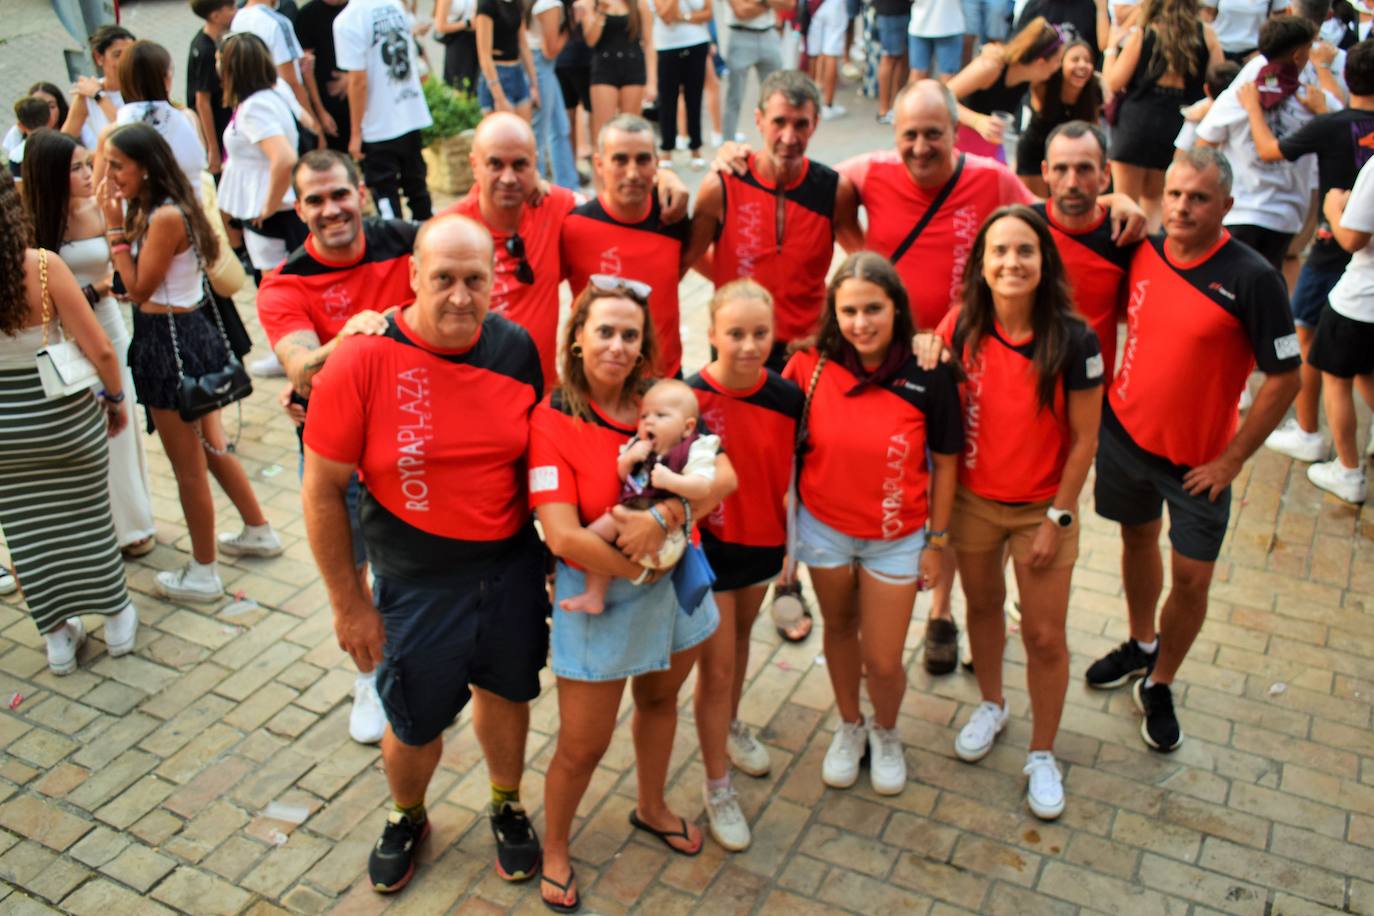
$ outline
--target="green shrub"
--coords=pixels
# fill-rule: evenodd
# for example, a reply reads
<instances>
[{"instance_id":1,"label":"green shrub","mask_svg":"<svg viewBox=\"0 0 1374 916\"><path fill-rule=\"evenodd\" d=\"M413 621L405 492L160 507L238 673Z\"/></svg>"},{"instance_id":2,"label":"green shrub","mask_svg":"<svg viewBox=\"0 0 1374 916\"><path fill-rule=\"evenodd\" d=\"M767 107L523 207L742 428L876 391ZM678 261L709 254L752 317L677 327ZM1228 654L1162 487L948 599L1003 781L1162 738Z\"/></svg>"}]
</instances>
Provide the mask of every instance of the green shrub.
<instances>
[{"instance_id":1,"label":"green shrub","mask_svg":"<svg viewBox=\"0 0 1374 916\"><path fill-rule=\"evenodd\" d=\"M422 144L428 145L436 141L458 135L464 131L475 128L482 118L482 112L474 94L457 91L437 77L432 77L423 83L423 92L433 120L433 125L421 131Z\"/></svg>"}]
</instances>

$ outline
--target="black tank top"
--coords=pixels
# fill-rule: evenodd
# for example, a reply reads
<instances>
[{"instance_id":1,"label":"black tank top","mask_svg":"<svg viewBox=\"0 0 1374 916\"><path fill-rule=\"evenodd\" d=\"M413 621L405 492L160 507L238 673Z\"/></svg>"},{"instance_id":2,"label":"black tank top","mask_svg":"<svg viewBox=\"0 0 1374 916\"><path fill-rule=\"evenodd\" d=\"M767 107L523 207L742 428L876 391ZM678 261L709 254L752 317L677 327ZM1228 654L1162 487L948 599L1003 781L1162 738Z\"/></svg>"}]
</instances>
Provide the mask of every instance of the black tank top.
<instances>
[{"instance_id":1,"label":"black tank top","mask_svg":"<svg viewBox=\"0 0 1374 916\"><path fill-rule=\"evenodd\" d=\"M601 35L593 50L597 52L608 52L627 51L638 47L638 43L632 40L629 33L629 16L625 14L605 14Z\"/></svg>"},{"instance_id":2,"label":"black tank top","mask_svg":"<svg viewBox=\"0 0 1374 916\"><path fill-rule=\"evenodd\" d=\"M1010 65L1005 65L992 86L977 90L960 100L964 106L980 114L989 114L994 111L1003 111L1015 114L1019 109L1028 88L1029 84L1024 82L1013 86L1008 86L1005 81Z\"/></svg>"},{"instance_id":3,"label":"black tank top","mask_svg":"<svg viewBox=\"0 0 1374 916\"><path fill-rule=\"evenodd\" d=\"M1182 103L1190 103L1201 99L1205 94L1205 84L1209 55L1205 40L1205 26L1198 22L1198 39L1199 45L1192 74L1185 77L1183 88L1159 86L1158 82L1167 72L1167 65L1152 66L1155 48L1159 39L1153 28L1146 30L1136 68L1132 76L1128 94L1137 97L1152 93L1181 99Z\"/></svg>"}]
</instances>

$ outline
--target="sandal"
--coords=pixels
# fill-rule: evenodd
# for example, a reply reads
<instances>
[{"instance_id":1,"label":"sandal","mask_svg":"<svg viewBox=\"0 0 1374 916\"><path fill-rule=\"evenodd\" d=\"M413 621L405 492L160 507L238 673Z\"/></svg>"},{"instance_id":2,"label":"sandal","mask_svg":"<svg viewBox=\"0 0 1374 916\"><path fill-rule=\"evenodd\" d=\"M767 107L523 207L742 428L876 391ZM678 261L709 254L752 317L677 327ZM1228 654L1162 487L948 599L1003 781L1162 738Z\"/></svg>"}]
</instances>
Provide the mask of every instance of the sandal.
<instances>
[{"instance_id":1,"label":"sandal","mask_svg":"<svg viewBox=\"0 0 1374 916\"><path fill-rule=\"evenodd\" d=\"M792 643L800 643L805 641L810 635L814 627L814 619L810 608L804 608L802 618L795 623L790 630L782 627L775 627L779 635L783 640ZM803 626L802 620L806 621L805 630L801 635L792 635L797 629Z\"/></svg>"},{"instance_id":2,"label":"sandal","mask_svg":"<svg viewBox=\"0 0 1374 916\"><path fill-rule=\"evenodd\" d=\"M799 582L788 585L777 584L774 589L774 595L769 608L778 635L787 642L798 643L805 641L812 631L814 620L811 610L804 598ZM800 615L787 626L779 624L779 618L788 619L792 615L780 615L774 609L779 601L789 601L794 602L801 607ZM807 622L805 632L800 635L792 635L802 624L804 618Z\"/></svg>"},{"instance_id":3,"label":"sandal","mask_svg":"<svg viewBox=\"0 0 1374 916\"><path fill-rule=\"evenodd\" d=\"M704 846L704 838L698 841L696 848L690 851L673 845L670 840L675 838L690 842L690 836L686 819L680 816L681 831L669 831L659 830L651 826L639 818L636 811L632 810L629 815L629 821L633 827L651 834L659 839L673 852L683 856L692 857L699 855Z\"/></svg>"},{"instance_id":4,"label":"sandal","mask_svg":"<svg viewBox=\"0 0 1374 916\"><path fill-rule=\"evenodd\" d=\"M574 892L574 898L571 904L553 902L541 895L541 900L548 909L562 913L572 913L580 910L580 895ZM550 884L560 891L565 899L575 880L575 872L571 867L568 879L563 883L558 882L545 874L541 873L541 881Z\"/></svg>"},{"instance_id":5,"label":"sandal","mask_svg":"<svg viewBox=\"0 0 1374 916\"><path fill-rule=\"evenodd\" d=\"M147 537L123 546L121 550L122 555L126 558L132 559L144 556L152 552L156 546L156 537L151 535Z\"/></svg>"}]
</instances>

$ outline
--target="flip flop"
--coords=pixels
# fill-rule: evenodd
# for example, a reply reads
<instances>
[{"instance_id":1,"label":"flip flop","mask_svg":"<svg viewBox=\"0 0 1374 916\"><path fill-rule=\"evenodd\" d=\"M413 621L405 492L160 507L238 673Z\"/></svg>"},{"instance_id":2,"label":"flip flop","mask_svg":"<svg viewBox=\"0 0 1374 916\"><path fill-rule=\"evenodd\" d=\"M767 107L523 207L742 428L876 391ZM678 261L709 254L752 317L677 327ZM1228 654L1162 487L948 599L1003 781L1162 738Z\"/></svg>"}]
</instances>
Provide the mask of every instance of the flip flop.
<instances>
[{"instance_id":1,"label":"flip flop","mask_svg":"<svg viewBox=\"0 0 1374 916\"><path fill-rule=\"evenodd\" d=\"M802 614L802 618L812 622L812 626L808 627L806 633L800 636L795 637L791 635L788 630L781 627L776 627L777 632L782 639L791 643L800 643L805 641L811 634L814 628L814 619L810 608L805 608ZM796 625L794 623L793 630L801 623L799 619Z\"/></svg>"},{"instance_id":2,"label":"flip flop","mask_svg":"<svg viewBox=\"0 0 1374 916\"><path fill-rule=\"evenodd\" d=\"M541 900L547 908L556 912L565 913L577 912L580 908L580 894L575 894L572 904L554 903L541 895ZM565 899L569 889L575 881L575 872L570 866L570 873L566 883L560 883L542 873L540 874L541 881L550 884L560 891Z\"/></svg>"},{"instance_id":3,"label":"flip flop","mask_svg":"<svg viewBox=\"0 0 1374 916\"><path fill-rule=\"evenodd\" d=\"M681 831L664 831L656 829L639 818L636 811L632 810L629 815L629 821L634 828L644 831L656 837L668 847L674 853L689 857L698 856L704 847L704 839L698 843L696 849L690 851L674 846L669 839L681 839L685 841L690 841L690 835L688 831L688 824L685 818L680 817Z\"/></svg>"}]
</instances>

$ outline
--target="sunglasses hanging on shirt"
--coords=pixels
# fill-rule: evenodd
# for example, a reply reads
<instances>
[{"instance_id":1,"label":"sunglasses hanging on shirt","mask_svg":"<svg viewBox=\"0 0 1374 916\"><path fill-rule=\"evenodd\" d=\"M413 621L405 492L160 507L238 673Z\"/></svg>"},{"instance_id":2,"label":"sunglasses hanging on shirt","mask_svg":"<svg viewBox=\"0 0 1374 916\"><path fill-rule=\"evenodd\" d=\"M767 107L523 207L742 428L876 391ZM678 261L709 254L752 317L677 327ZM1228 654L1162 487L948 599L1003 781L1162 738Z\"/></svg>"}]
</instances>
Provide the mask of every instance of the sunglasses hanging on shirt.
<instances>
[{"instance_id":1,"label":"sunglasses hanging on shirt","mask_svg":"<svg viewBox=\"0 0 1374 916\"><path fill-rule=\"evenodd\" d=\"M518 260L515 274L517 281L526 285L532 285L535 279L534 272L527 258L525 245L521 236L516 232L505 241L505 249L509 256Z\"/></svg>"}]
</instances>

